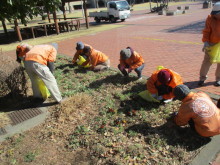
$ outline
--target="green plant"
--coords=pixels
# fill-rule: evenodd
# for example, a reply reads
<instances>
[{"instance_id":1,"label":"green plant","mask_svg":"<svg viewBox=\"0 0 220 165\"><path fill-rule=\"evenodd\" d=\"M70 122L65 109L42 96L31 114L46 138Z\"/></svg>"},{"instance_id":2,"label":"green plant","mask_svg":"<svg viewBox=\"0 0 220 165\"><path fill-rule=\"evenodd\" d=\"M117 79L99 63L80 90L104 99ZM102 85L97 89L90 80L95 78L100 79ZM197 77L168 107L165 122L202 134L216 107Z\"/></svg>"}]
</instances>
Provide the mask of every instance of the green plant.
<instances>
[{"instance_id":1,"label":"green plant","mask_svg":"<svg viewBox=\"0 0 220 165\"><path fill-rule=\"evenodd\" d=\"M27 162L31 162L35 160L36 154L37 153L32 152L28 152L24 157L24 161Z\"/></svg>"}]
</instances>

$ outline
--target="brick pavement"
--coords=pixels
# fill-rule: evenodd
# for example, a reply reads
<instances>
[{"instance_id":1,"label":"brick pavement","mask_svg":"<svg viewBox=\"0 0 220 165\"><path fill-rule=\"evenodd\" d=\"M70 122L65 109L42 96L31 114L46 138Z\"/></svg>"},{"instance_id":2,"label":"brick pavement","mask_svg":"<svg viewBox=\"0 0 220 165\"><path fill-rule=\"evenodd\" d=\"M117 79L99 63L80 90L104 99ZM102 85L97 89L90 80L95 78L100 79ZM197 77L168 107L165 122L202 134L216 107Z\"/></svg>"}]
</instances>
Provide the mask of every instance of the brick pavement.
<instances>
[{"instance_id":1,"label":"brick pavement","mask_svg":"<svg viewBox=\"0 0 220 165\"><path fill-rule=\"evenodd\" d=\"M216 66L215 64L210 68L209 77L204 87L197 88L197 82L199 78L199 71L204 55L201 50L203 45L201 41L202 36L201 32L204 26L205 19L212 9L202 9L202 4L196 3L194 4L190 4L190 11L186 14L171 16L161 16L154 14L148 14L144 11L133 12L133 16L123 23L125 27L118 28L82 37L69 39L59 42L60 53L72 56L74 52L75 44L78 41L82 41L91 45L95 48L107 54L110 58L112 66L116 68L118 64L119 55L120 49L130 46L143 55L145 60L146 66L143 72L144 75L149 76L155 69L157 65L162 65L175 71L181 74L185 82L192 88L196 88L203 91L213 93L219 95L220 91L218 87L214 87L213 83L215 80L215 72ZM174 6L170 8L177 8Z\"/></svg>"}]
</instances>

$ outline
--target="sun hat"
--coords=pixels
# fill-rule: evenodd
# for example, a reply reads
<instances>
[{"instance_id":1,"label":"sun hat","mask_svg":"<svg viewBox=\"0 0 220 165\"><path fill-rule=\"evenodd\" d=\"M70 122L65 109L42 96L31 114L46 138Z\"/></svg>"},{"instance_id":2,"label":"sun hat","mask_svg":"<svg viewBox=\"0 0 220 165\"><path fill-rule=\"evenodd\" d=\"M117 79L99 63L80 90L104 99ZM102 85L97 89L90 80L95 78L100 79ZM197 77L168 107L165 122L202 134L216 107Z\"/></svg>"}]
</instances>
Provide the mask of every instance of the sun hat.
<instances>
[{"instance_id":1,"label":"sun hat","mask_svg":"<svg viewBox=\"0 0 220 165\"><path fill-rule=\"evenodd\" d=\"M76 46L76 50L82 50L84 48L84 44L80 41L81 42L77 42Z\"/></svg>"},{"instance_id":2,"label":"sun hat","mask_svg":"<svg viewBox=\"0 0 220 165\"><path fill-rule=\"evenodd\" d=\"M131 50L129 49L122 49L120 53L121 59L125 60L131 57Z\"/></svg>"}]
</instances>

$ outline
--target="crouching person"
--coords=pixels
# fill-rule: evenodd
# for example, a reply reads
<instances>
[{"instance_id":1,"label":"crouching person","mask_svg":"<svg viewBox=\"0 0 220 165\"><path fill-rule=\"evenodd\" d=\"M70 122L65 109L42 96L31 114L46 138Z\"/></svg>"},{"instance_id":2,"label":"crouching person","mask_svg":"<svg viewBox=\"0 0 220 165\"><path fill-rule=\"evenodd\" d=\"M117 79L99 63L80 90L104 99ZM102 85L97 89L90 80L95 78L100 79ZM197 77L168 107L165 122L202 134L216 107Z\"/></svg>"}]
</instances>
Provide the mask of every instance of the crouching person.
<instances>
[{"instance_id":1,"label":"crouching person","mask_svg":"<svg viewBox=\"0 0 220 165\"><path fill-rule=\"evenodd\" d=\"M52 73L54 69L54 61L56 60L57 50L51 45L37 45L33 46L29 45L25 45L26 52L24 60L24 64L26 71L30 78L32 86L33 93L33 97L40 100L43 100L42 95L38 86L38 78L40 78L44 83L48 89L51 95L56 101L57 103L61 103L62 98L55 78Z\"/></svg>"},{"instance_id":2,"label":"crouching person","mask_svg":"<svg viewBox=\"0 0 220 165\"><path fill-rule=\"evenodd\" d=\"M152 97L156 98L157 100L162 101L162 99L165 103L170 101L174 98L173 89L178 85L183 84L183 82L181 76L177 73L169 69L163 68L165 69L158 70L154 72L148 80L147 83L147 90L151 93Z\"/></svg>"},{"instance_id":3,"label":"crouching person","mask_svg":"<svg viewBox=\"0 0 220 165\"><path fill-rule=\"evenodd\" d=\"M80 41L76 43L76 51L73 58L72 63L75 64L77 63L77 59L78 61L80 56L82 56L85 60L87 58L84 54L83 50L85 46L90 47L91 50L93 50L92 46L91 46Z\"/></svg>"},{"instance_id":4,"label":"crouching person","mask_svg":"<svg viewBox=\"0 0 220 165\"><path fill-rule=\"evenodd\" d=\"M121 50L120 55L120 64L118 66L119 70L121 71L124 76L128 76L132 71L133 70L137 73L138 79L141 80L142 78L142 71L145 65L142 56L131 48L130 47L126 47L128 48ZM127 72L126 70L127 68Z\"/></svg>"},{"instance_id":5,"label":"crouching person","mask_svg":"<svg viewBox=\"0 0 220 165\"><path fill-rule=\"evenodd\" d=\"M204 137L209 137L220 134L220 111L217 107L212 101L208 95L202 92L193 93L190 90L187 86L183 85L178 85L174 90L174 94L176 98L182 101L182 103L180 107L178 112L174 118L174 121L177 125L182 126L189 124L191 128L197 132L200 135Z\"/></svg>"},{"instance_id":6,"label":"crouching person","mask_svg":"<svg viewBox=\"0 0 220 165\"><path fill-rule=\"evenodd\" d=\"M97 50L93 49L90 48L92 47L86 46L85 46L83 50L83 54L84 54L88 57L86 61L81 65L84 66L85 66L89 64L90 65L89 69L95 71L100 71L105 70L109 68L110 68L110 61L108 56L101 52Z\"/></svg>"}]
</instances>

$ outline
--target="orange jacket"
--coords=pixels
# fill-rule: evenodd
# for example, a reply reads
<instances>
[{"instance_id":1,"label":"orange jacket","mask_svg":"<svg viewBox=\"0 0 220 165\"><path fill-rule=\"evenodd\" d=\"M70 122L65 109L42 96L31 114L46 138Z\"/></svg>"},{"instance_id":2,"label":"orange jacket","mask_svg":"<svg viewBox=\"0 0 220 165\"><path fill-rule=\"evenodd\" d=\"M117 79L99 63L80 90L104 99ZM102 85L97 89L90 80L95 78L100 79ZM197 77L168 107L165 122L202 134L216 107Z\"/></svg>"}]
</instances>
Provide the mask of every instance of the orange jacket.
<instances>
[{"instance_id":1,"label":"orange jacket","mask_svg":"<svg viewBox=\"0 0 220 165\"><path fill-rule=\"evenodd\" d=\"M213 136L219 134L220 134L220 111L212 101L208 95L202 92L199 92L195 93L191 92L187 97L182 100L182 103L179 110L177 115L174 119L175 123L180 126L188 125L187 124L191 118L194 122L196 131L202 136L207 137Z\"/></svg>"},{"instance_id":2,"label":"orange jacket","mask_svg":"<svg viewBox=\"0 0 220 165\"><path fill-rule=\"evenodd\" d=\"M132 69L135 69L142 65L144 62L144 61L141 55L135 51L134 52L131 56L131 57L125 60L121 59L120 60L120 65L123 66L130 65L128 66Z\"/></svg>"},{"instance_id":3,"label":"orange jacket","mask_svg":"<svg viewBox=\"0 0 220 165\"><path fill-rule=\"evenodd\" d=\"M157 74L158 74L160 70L158 70L154 72L148 80L147 83L147 90L152 94L157 94L158 92L157 88L156 87L161 85L162 84L158 81ZM164 69L170 72L168 73L170 73L172 78L171 77L171 81L167 84L165 84L169 86L173 89L178 85L183 84L183 82L181 76L177 73L169 69ZM174 96L173 92L168 93L170 94L164 94L163 97L165 99L169 99L174 98Z\"/></svg>"},{"instance_id":4,"label":"orange jacket","mask_svg":"<svg viewBox=\"0 0 220 165\"><path fill-rule=\"evenodd\" d=\"M90 53L89 57L83 64L83 65L87 65L88 63L92 66L90 67L94 67L98 64L105 62L109 59L108 56L107 56L103 53L97 50L93 49L90 51Z\"/></svg>"},{"instance_id":5,"label":"orange jacket","mask_svg":"<svg viewBox=\"0 0 220 165\"><path fill-rule=\"evenodd\" d=\"M72 62L75 63L79 57L79 55L82 55L83 51L84 50L77 50L75 54L74 55ZM92 46L88 45L89 44L84 44L84 46L89 46L91 50L93 49Z\"/></svg>"},{"instance_id":6,"label":"orange jacket","mask_svg":"<svg viewBox=\"0 0 220 165\"><path fill-rule=\"evenodd\" d=\"M209 16L207 17L205 27L203 31L203 36L202 41L205 42L217 43L220 42L220 20L218 20L212 16L211 15L207 15Z\"/></svg>"},{"instance_id":7,"label":"orange jacket","mask_svg":"<svg viewBox=\"0 0 220 165\"><path fill-rule=\"evenodd\" d=\"M47 62L54 62L56 59L57 52L55 48L53 46L49 45L35 45L37 46L33 46L33 48L27 53L26 54L25 61L35 61L41 64L46 65L47 65Z\"/></svg>"}]
</instances>

